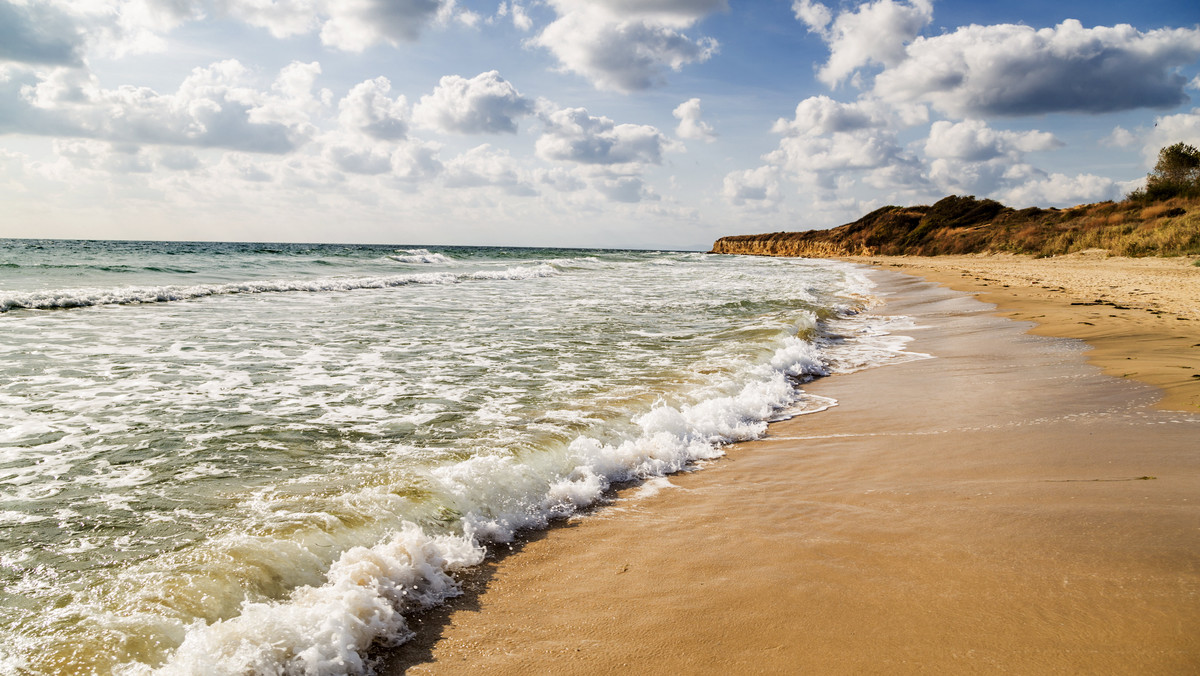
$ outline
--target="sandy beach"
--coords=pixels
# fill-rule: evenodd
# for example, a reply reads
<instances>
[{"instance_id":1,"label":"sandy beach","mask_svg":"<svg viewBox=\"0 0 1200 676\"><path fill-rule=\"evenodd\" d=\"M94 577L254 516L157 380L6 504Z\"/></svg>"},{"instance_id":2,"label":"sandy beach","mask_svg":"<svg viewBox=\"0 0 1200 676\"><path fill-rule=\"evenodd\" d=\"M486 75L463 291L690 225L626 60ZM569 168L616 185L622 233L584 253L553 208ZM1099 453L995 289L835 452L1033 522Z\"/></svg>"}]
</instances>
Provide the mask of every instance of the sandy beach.
<instances>
[{"instance_id":1,"label":"sandy beach","mask_svg":"<svg viewBox=\"0 0 1200 676\"><path fill-rule=\"evenodd\" d=\"M418 636L390 656L381 674L814 673L1185 674L1200 671L1200 425L1193 372L1200 374L1197 295L1175 302L1167 289L1196 284L1199 268L1160 277L1133 269L1127 282L1083 282L1038 275L1021 260L874 259L887 303L880 311L913 317L910 349L933 357L821 380L805 389L840 402L830 410L773 424L767 439L728 447L726 457L695 471L619 491L610 505L516 544L512 552L489 560L465 585L465 596L414 623ZM979 299L890 269L894 266L979 295Z\"/></svg>"},{"instance_id":2,"label":"sandy beach","mask_svg":"<svg viewBox=\"0 0 1200 676\"><path fill-rule=\"evenodd\" d=\"M1139 380L1164 390L1158 408L1200 412L1200 270L1190 258L1132 258L1110 257L1098 250L1039 260L1028 256L996 255L919 257L869 257L850 259L857 262L918 275L957 290L972 293L985 302L996 304L1003 316L1036 322L1033 334L1074 338L1088 342L1087 359L1115 377Z\"/></svg>"}]
</instances>

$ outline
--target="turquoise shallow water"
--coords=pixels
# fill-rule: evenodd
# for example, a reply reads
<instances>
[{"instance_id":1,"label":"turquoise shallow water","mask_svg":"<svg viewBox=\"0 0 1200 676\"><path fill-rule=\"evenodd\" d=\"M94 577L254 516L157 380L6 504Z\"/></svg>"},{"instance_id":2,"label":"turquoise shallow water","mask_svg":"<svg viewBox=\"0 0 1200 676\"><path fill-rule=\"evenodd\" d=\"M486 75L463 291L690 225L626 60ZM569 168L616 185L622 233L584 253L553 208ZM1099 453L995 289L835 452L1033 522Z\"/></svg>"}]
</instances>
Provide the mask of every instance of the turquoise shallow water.
<instances>
[{"instance_id":1,"label":"turquoise shallow water","mask_svg":"<svg viewBox=\"0 0 1200 676\"><path fill-rule=\"evenodd\" d=\"M722 444L761 435L768 420L827 406L798 387L810 377L909 358L894 331L900 319L870 316L871 285L858 269L838 262L710 256L699 253L380 246L0 240L0 673L353 673L369 671L372 647L405 639L404 614L454 595L453 571L479 562L488 547L598 501L612 482L662 475L720 455Z\"/></svg>"}]
</instances>

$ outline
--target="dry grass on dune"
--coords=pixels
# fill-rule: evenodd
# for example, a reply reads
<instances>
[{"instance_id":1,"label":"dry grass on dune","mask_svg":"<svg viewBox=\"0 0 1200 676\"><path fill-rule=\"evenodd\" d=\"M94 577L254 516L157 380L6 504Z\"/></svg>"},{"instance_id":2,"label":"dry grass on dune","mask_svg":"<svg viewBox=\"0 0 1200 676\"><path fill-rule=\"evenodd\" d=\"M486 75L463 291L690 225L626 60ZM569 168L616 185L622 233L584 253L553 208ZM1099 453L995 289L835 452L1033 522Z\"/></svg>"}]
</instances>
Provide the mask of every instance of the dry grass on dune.
<instances>
[{"instance_id":1,"label":"dry grass on dune","mask_svg":"<svg viewBox=\"0 0 1200 676\"><path fill-rule=\"evenodd\" d=\"M1047 257L1091 249L1104 249L1117 256L1200 256L1200 197L1177 197L1155 203L1129 199L1119 202L1104 202L1063 209L1013 209L992 200L978 200L971 196L950 196L931 206L883 207L854 222L828 230L725 237L714 243L714 253L823 257L857 255L958 255L980 253L1013 253Z\"/></svg>"}]
</instances>

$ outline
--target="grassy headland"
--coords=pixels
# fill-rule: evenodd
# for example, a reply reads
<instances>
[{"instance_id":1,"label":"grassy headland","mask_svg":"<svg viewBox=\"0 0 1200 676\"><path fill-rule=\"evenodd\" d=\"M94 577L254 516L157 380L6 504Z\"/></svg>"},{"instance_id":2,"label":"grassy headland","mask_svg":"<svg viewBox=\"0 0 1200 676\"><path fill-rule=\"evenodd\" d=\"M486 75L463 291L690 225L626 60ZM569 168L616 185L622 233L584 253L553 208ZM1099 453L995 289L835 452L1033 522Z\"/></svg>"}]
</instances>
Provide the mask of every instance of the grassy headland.
<instances>
[{"instance_id":1,"label":"grassy headland","mask_svg":"<svg viewBox=\"0 0 1200 676\"><path fill-rule=\"evenodd\" d=\"M853 222L827 230L728 236L715 241L712 253L822 257L847 256L924 256L987 253L1012 253L1046 257L1090 249L1106 249L1111 255L1132 257L1200 255L1200 197L1178 196L1155 202L1135 198L1082 205L1066 209L1014 209L990 199L979 200L972 196L949 196L930 206L887 206L874 211Z\"/></svg>"}]
</instances>

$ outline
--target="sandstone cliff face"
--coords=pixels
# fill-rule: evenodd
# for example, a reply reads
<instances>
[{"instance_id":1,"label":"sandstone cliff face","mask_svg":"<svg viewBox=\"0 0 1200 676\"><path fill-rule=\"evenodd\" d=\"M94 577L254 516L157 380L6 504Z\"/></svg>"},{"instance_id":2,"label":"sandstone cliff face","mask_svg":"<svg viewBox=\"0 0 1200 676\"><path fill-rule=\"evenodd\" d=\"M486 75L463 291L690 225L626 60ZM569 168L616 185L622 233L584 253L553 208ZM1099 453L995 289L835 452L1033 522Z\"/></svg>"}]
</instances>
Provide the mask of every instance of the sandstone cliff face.
<instances>
[{"instance_id":1,"label":"sandstone cliff face","mask_svg":"<svg viewBox=\"0 0 1200 676\"><path fill-rule=\"evenodd\" d=\"M1002 252L1049 256L1096 248L1124 256L1159 256L1200 255L1200 198L1178 199L1146 206L1144 201L1130 200L1082 205L1065 210L1032 208L1016 210L989 199L979 200L971 196L949 196L930 206L882 207L854 222L827 230L722 237L713 245L712 253L800 257L833 257L851 255L960 255L984 252Z\"/></svg>"},{"instance_id":2,"label":"sandstone cliff face","mask_svg":"<svg viewBox=\"0 0 1200 676\"><path fill-rule=\"evenodd\" d=\"M822 241L808 241L799 237L805 233L784 233L757 235L730 236L718 239L714 244L711 253L753 255L795 257L833 257L857 254L861 252L851 252L841 245Z\"/></svg>"},{"instance_id":3,"label":"sandstone cliff face","mask_svg":"<svg viewBox=\"0 0 1200 676\"><path fill-rule=\"evenodd\" d=\"M808 257L831 257L853 255L930 255L977 248L984 234L980 227L993 222L998 216L1014 211L997 202L966 197L950 196L931 206L883 207L851 223L828 230L789 232L723 237L714 244L713 253Z\"/></svg>"}]
</instances>

